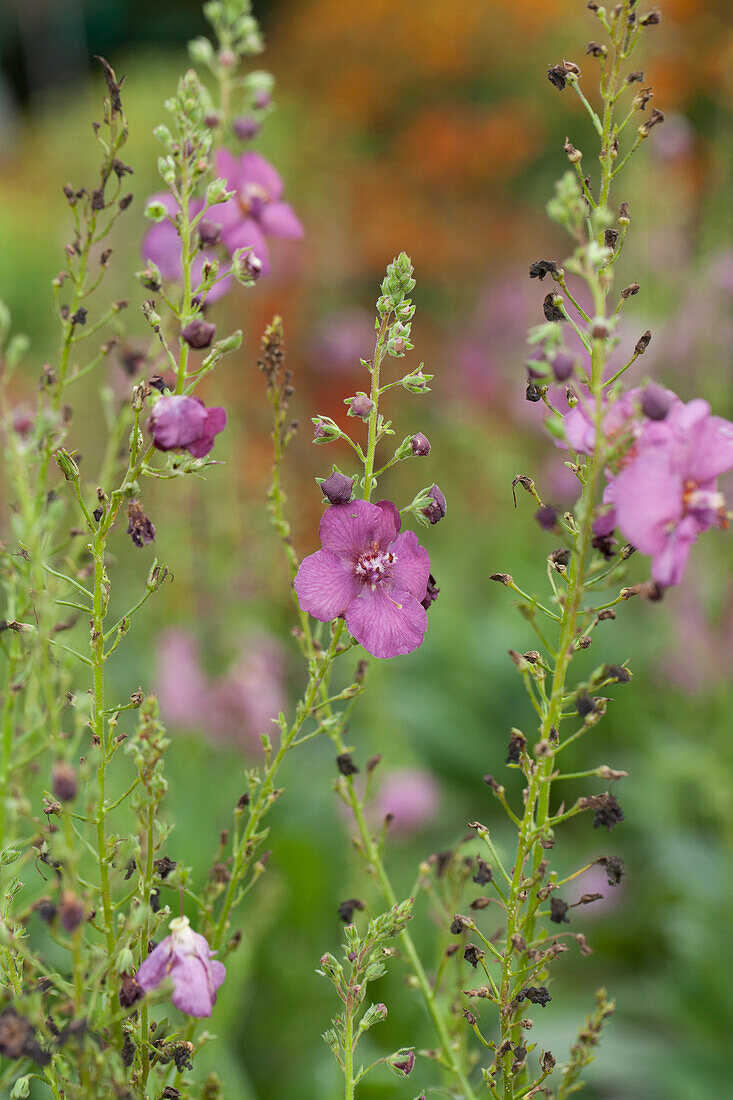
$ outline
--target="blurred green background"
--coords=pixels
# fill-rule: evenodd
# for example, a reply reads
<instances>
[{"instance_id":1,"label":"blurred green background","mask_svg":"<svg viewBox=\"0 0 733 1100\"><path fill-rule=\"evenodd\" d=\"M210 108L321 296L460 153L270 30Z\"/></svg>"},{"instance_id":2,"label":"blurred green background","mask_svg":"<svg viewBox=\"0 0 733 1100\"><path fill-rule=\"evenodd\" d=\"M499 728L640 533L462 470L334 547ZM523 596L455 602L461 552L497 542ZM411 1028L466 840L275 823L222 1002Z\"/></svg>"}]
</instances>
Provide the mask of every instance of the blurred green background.
<instances>
[{"instance_id":1,"label":"blurred green background","mask_svg":"<svg viewBox=\"0 0 733 1100\"><path fill-rule=\"evenodd\" d=\"M177 822L168 854L207 873L270 714L302 687L285 576L263 508L270 457L262 380L256 368L259 334L274 312L283 314L296 390L292 408L304 427L291 451L286 480L299 550L315 550L320 496L312 480L348 455L310 446L309 417L317 411L338 416L343 399L366 385L357 361L371 353L372 306L384 264L404 248L417 266L415 354L437 378L428 398L396 398L389 410L399 436L424 430L433 453L390 474L383 492L403 504L424 484L437 480L449 500L448 518L425 537L441 590L424 647L405 659L371 665L371 686L348 733L359 764L378 752L383 786L408 769L431 776L435 789L389 845L389 864L399 891L409 893L419 860L460 840L468 822L480 818L512 844L481 776L492 770L519 796L503 768L510 725L532 732L532 714L506 650L531 648L535 638L488 573L509 570L525 588L541 593L552 539L536 528L528 496L512 504L511 477L528 472L553 504L568 501L561 454L542 439L538 408L523 401L524 330L541 319L542 288L525 277L530 261L565 254L565 238L543 216L554 180L565 170L564 137L590 153L595 140L575 101L549 87L544 70L560 57L573 58L591 75L596 63L583 54L597 27L581 0L441 1L282 0L255 5L269 39L264 63L277 77L277 108L256 146L276 164L306 229L305 239L274 248L274 274L249 291L237 290L211 312L221 329L242 327L245 346L207 387L208 400L225 403L231 416L206 484L179 481L145 488L144 502L157 527L157 545L139 552L118 534L112 580L121 611L140 589L154 552L177 578L145 610L111 670L115 693L158 686L172 738L167 814ZM726 1094L733 1009L730 981L733 746L731 655L733 611L730 536L714 532L695 549L685 583L660 604L628 605L598 633L587 664L631 660L635 681L622 688L601 727L573 754L578 771L603 762L630 772L617 791L627 819L610 837L593 832L585 816L564 827L552 856L565 874L603 854L622 854L628 875L597 907L576 910L573 929L585 931L595 952L589 959L572 950L556 965L552 1005L535 1015L533 1038L563 1060L600 984L619 1002L587 1086L592 1100L696 1100ZM195 1L5 0L0 8L0 289L18 328L33 335L33 360L16 400L31 399L42 360L55 356L50 286L70 230L60 185L87 183L97 159L91 130L102 88L89 57L102 52L123 75L135 204L116 237L109 295L130 297L129 341L145 337L137 282L144 197L158 187L153 129L186 61L185 41L206 29ZM649 326L655 337L640 367L689 398L699 394L733 417L733 253L731 208L733 41L730 4L707 0L665 0L662 25L645 34L641 65L667 118L633 164L615 198L631 201L632 224L618 279L643 284L623 326L631 342ZM329 744L316 742L293 754L282 777L286 792L272 813L269 870L246 904L244 944L231 961L212 1027L224 1037L201 1055L240 1100L337 1096L337 1073L321 1037L334 1010L330 986L315 974L319 956L341 943L337 904L353 894L375 904L332 789L335 768ZM424 1012L398 964L373 992L390 1007L390 1018L369 1036L376 1055L403 1045L433 1046ZM410 1096L437 1082L432 1065L421 1060L408 1083L377 1071L360 1090L365 1100ZM98 399L92 385L78 395L72 436L92 462L101 441ZM424 899L415 924L428 958L437 960L450 937L431 925ZM105 381L122 400L129 383L115 364ZM602 787L571 783L567 800ZM630 577L642 580L646 562L633 559Z\"/></svg>"}]
</instances>

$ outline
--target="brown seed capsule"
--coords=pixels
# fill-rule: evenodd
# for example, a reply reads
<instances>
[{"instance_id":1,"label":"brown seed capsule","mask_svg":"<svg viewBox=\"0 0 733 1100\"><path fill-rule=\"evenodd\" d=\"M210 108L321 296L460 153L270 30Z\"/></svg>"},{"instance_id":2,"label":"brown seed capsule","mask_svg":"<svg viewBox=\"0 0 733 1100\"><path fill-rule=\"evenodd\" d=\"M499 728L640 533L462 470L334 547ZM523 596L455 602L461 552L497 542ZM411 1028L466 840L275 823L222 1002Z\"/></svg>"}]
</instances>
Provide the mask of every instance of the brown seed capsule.
<instances>
[{"instance_id":1,"label":"brown seed capsule","mask_svg":"<svg viewBox=\"0 0 733 1100\"><path fill-rule=\"evenodd\" d=\"M86 916L86 910L82 901L71 891L66 890L62 892L58 909L58 915L63 928L70 934L74 933L84 921Z\"/></svg>"},{"instance_id":2,"label":"brown seed capsule","mask_svg":"<svg viewBox=\"0 0 733 1100\"><path fill-rule=\"evenodd\" d=\"M76 771L71 764L65 761L57 761L54 765L52 771L52 789L56 798L63 802L73 801L78 791L78 779Z\"/></svg>"}]
</instances>

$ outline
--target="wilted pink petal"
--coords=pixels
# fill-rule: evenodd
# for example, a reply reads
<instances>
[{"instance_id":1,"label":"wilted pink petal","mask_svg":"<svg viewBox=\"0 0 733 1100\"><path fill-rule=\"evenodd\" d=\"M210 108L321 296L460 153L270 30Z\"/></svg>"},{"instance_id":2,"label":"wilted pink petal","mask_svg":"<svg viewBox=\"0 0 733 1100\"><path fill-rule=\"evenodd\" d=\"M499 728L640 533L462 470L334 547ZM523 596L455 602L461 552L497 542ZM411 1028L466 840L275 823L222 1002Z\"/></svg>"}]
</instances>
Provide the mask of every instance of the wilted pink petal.
<instances>
[{"instance_id":1,"label":"wilted pink petal","mask_svg":"<svg viewBox=\"0 0 733 1100\"><path fill-rule=\"evenodd\" d=\"M217 997L217 992L226 977L226 970L223 964L215 960L205 937L193 931L186 916L171 920L169 934L151 953L141 965L135 976L138 984L147 993L158 987L164 979L170 978L173 984L172 1003L181 1011L192 1017L199 1018L210 1016Z\"/></svg>"}]
</instances>

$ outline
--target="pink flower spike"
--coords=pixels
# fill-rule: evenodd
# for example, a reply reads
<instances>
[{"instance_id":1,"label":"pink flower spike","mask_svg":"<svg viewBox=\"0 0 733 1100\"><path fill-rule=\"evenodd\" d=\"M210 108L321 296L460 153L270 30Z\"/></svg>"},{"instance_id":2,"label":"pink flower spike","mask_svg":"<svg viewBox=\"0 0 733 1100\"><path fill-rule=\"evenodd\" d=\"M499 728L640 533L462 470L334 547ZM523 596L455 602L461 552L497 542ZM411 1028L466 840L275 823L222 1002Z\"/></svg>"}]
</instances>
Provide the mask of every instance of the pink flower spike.
<instances>
[{"instance_id":1,"label":"pink flower spike","mask_svg":"<svg viewBox=\"0 0 733 1100\"><path fill-rule=\"evenodd\" d=\"M294 581L301 608L321 621L330 621L343 616L350 633L375 657L386 658L409 653L422 643L427 626L427 616L421 601L425 599L430 568L428 555L412 531L399 534L400 516L394 504L385 500L376 504L360 500L328 508L321 519L320 534L323 549L304 559Z\"/></svg>"},{"instance_id":2,"label":"pink flower spike","mask_svg":"<svg viewBox=\"0 0 733 1100\"><path fill-rule=\"evenodd\" d=\"M166 978L171 978L173 985L172 1004L187 1015L196 1018L209 1017L217 998L217 992L226 977L226 970L223 964L215 960L205 937L191 930L188 918L180 917L169 922L170 933L151 953L141 965L136 974L137 983L144 992L150 992L158 987Z\"/></svg>"}]
</instances>

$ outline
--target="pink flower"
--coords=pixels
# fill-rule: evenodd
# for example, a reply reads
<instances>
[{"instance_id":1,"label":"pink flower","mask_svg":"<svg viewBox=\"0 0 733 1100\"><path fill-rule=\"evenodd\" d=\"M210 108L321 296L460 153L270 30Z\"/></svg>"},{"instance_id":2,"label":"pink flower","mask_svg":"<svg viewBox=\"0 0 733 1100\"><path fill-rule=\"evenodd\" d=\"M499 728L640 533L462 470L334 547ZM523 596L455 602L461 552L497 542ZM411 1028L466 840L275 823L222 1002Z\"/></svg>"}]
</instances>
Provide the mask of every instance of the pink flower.
<instances>
[{"instance_id":1,"label":"pink flower","mask_svg":"<svg viewBox=\"0 0 733 1100\"><path fill-rule=\"evenodd\" d=\"M283 190L283 182L275 169L261 154L252 151L243 153L238 159L226 150L220 150L216 157L217 172L227 181L227 189L237 192L232 198L212 209L209 217L221 225L223 243L231 255L239 248L251 248L253 253L262 263L262 273L270 271L269 255L264 237L297 239L303 236L303 226L290 205L279 200Z\"/></svg>"},{"instance_id":2,"label":"pink flower","mask_svg":"<svg viewBox=\"0 0 733 1100\"><path fill-rule=\"evenodd\" d=\"M382 782L376 802L376 807L381 820L388 814L393 815L390 829L405 836L420 831L435 817L439 799L439 789L436 782L428 772L419 769L405 768L390 772Z\"/></svg>"},{"instance_id":3,"label":"pink flower","mask_svg":"<svg viewBox=\"0 0 733 1100\"><path fill-rule=\"evenodd\" d=\"M401 524L399 512L392 502L382 501L375 504L358 499L352 503L332 506L322 516L319 532L323 548L303 560L295 580L295 586L302 609L324 623L343 616L350 632L374 657L384 658L409 653L421 645L427 626L427 616L421 601L425 598L430 567L427 551L419 546L416 535L411 530L398 534Z\"/></svg>"},{"instance_id":4,"label":"pink flower","mask_svg":"<svg viewBox=\"0 0 733 1100\"><path fill-rule=\"evenodd\" d=\"M692 546L701 532L715 526L728 527L724 498L717 488L717 477L733 468L733 423L712 415L708 402L699 399L673 405L665 420L648 422L637 442L634 455L612 482L612 493L618 529L637 549L652 558L652 576L661 586L674 585L680 582Z\"/></svg>"},{"instance_id":5,"label":"pink flower","mask_svg":"<svg viewBox=\"0 0 733 1100\"><path fill-rule=\"evenodd\" d=\"M596 429L594 421L594 400L591 392L584 388L579 394L580 399L577 405L569 410L563 418L565 442L569 448L581 454L589 455L594 452L596 443ZM626 431L633 436L639 416L640 389L632 389L613 401L605 403L602 421L602 431L605 442L614 442L621 439Z\"/></svg>"},{"instance_id":6,"label":"pink flower","mask_svg":"<svg viewBox=\"0 0 733 1100\"><path fill-rule=\"evenodd\" d=\"M158 638L157 649L156 692L160 701L161 711L167 724L186 729L198 728L205 723L210 714L212 694L203 671L197 638L181 630L169 629Z\"/></svg>"},{"instance_id":7,"label":"pink flower","mask_svg":"<svg viewBox=\"0 0 733 1100\"><path fill-rule=\"evenodd\" d=\"M187 917L180 917L170 921L170 933L151 953L141 965L136 974L137 983L146 993L156 989L167 977L172 980L174 989L171 999L174 1006L189 1016L197 1018L209 1017L217 998L217 991L225 979L226 969L222 963L215 960L205 937L193 931Z\"/></svg>"},{"instance_id":8,"label":"pink flower","mask_svg":"<svg viewBox=\"0 0 733 1100\"><path fill-rule=\"evenodd\" d=\"M162 396L153 407L148 423L155 447L163 451L185 449L195 458L205 457L213 448L215 437L226 426L226 413L222 407L207 408L199 397L179 395Z\"/></svg>"},{"instance_id":9,"label":"pink flower","mask_svg":"<svg viewBox=\"0 0 733 1100\"><path fill-rule=\"evenodd\" d=\"M177 228L170 220L166 219L151 226L143 240L141 250L144 259L155 264L159 269L163 279L181 283L183 279L183 273L181 255L181 243ZM213 252L205 250L197 254L192 264L193 290L199 285L203 277L203 266L206 261L213 261L217 258ZM174 197L168 192L159 192L149 196L148 203L155 202L162 203L172 219L179 213L179 207ZM212 302L223 296L228 290L231 284L231 279L227 277L210 289L206 296L208 302ZM203 207L203 202L199 200L191 204L191 213L194 217Z\"/></svg>"},{"instance_id":10,"label":"pink flower","mask_svg":"<svg viewBox=\"0 0 733 1100\"><path fill-rule=\"evenodd\" d=\"M272 731L272 721L285 708L286 700L283 684L282 654L277 644L265 634L259 634L250 639L242 651L241 658L232 670L216 684L213 695L211 721L216 731L222 738L251 750L261 750L260 736Z\"/></svg>"}]
</instances>

